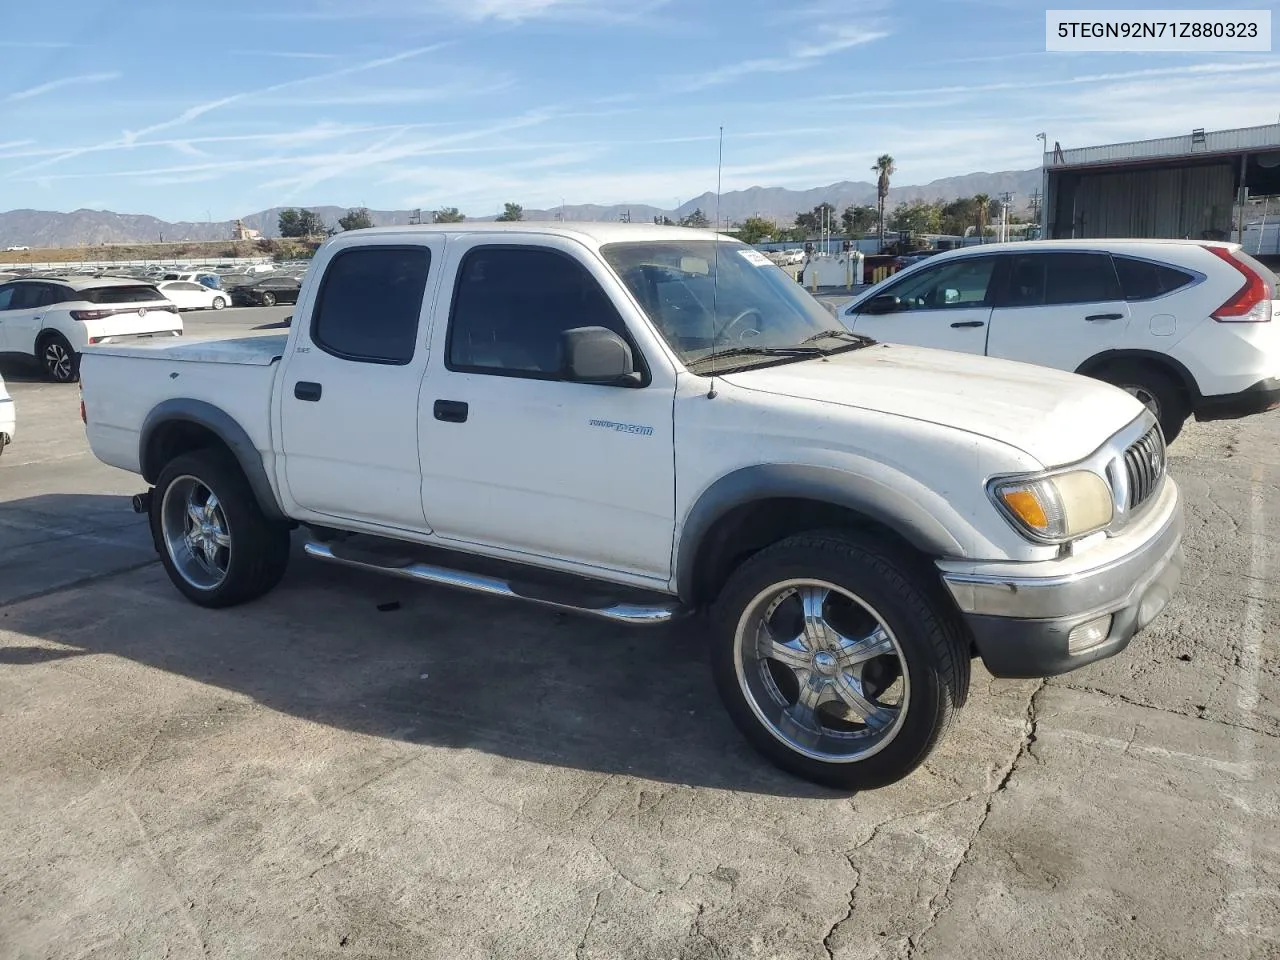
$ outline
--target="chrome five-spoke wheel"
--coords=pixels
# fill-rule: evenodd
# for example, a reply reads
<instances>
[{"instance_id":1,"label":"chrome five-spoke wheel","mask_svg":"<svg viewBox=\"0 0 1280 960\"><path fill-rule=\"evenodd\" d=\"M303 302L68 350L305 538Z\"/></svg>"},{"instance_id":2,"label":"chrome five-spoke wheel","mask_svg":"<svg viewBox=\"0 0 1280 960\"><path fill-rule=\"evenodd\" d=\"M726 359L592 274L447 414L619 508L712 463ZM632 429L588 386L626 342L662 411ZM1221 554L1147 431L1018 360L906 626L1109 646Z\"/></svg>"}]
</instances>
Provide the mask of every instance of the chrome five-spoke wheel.
<instances>
[{"instance_id":1,"label":"chrome five-spoke wheel","mask_svg":"<svg viewBox=\"0 0 1280 960\"><path fill-rule=\"evenodd\" d=\"M200 590L214 590L226 579L230 564L232 543L230 530L223 507L213 490L196 477L184 475L174 479L165 490L160 514L161 528L165 546L174 567L186 582Z\"/></svg>"},{"instance_id":2,"label":"chrome five-spoke wheel","mask_svg":"<svg viewBox=\"0 0 1280 960\"><path fill-rule=\"evenodd\" d=\"M857 762L879 751L895 738L909 705L910 679L899 643L884 619L868 602L834 583L797 578L768 586L748 603L739 621L734 641L735 667L739 684L751 710L770 733L797 754L828 763Z\"/></svg>"}]
</instances>

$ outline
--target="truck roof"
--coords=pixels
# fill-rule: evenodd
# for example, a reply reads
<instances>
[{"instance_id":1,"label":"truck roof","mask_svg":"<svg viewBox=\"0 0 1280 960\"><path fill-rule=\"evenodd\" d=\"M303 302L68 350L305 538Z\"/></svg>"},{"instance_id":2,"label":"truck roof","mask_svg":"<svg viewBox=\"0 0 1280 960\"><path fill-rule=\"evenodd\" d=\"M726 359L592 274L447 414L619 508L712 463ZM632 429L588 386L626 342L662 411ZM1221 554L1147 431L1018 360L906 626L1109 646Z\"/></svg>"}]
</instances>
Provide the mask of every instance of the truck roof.
<instances>
[{"instance_id":1,"label":"truck roof","mask_svg":"<svg viewBox=\"0 0 1280 960\"><path fill-rule=\"evenodd\" d=\"M425 232L459 235L492 234L529 234L562 236L589 240L597 244L624 241L688 240L692 239L713 240L718 236L723 240L733 239L709 230L641 223L607 222L518 221L514 222L470 221L462 223L432 224L368 228L339 234L339 237L372 235L409 237Z\"/></svg>"}]
</instances>

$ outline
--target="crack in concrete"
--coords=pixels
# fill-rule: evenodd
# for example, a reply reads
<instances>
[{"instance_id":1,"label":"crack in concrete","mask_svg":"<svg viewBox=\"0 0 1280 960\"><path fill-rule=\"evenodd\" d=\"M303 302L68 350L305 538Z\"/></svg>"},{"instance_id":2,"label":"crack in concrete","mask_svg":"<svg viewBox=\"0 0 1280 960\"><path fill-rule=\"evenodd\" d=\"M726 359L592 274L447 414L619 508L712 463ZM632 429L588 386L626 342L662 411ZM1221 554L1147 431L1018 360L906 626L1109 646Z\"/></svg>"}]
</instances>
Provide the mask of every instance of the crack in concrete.
<instances>
[{"instance_id":1,"label":"crack in concrete","mask_svg":"<svg viewBox=\"0 0 1280 960\"><path fill-rule=\"evenodd\" d=\"M907 938L905 960L911 960L916 954L924 938L936 926L942 915L951 904L951 889L960 870L970 859L972 851L990 815L997 797L1007 788L1021 761L1031 754L1031 750L1037 739L1038 718L1037 713L1037 699L1047 685L1047 680L1042 680L1028 699L1023 740L994 790L989 793L982 813L976 826L968 838L964 850L947 877L940 891L930 899L928 907L929 915L923 928Z\"/></svg>"},{"instance_id":2,"label":"crack in concrete","mask_svg":"<svg viewBox=\"0 0 1280 960\"><path fill-rule=\"evenodd\" d=\"M1119 693L1082 685L1062 684L1062 688L1116 700L1137 707L1171 715L1218 725L1231 729L1242 730L1269 738L1280 739L1280 732L1275 732L1217 717L1207 716L1198 712L1188 712L1147 702Z\"/></svg>"},{"instance_id":3,"label":"crack in concrete","mask_svg":"<svg viewBox=\"0 0 1280 960\"><path fill-rule=\"evenodd\" d=\"M854 883L849 893L847 910L845 915L832 924L822 941L823 946L829 959L834 960L835 955L830 942L838 929L854 916L857 891L861 883L861 872L853 865L851 856L846 856L846 861L854 874Z\"/></svg>"},{"instance_id":4,"label":"crack in concrete","mask_svg":"<svg viewBox=\"0 0 1280 960\"><path fill-rule=\"evenodd\" d=\"M598 911L601 898L605 891L601 890L596 892L590 914L578 943L575 949L575 958L581 959L588 938L597 916Z\"/></svg>"}]
</instances>

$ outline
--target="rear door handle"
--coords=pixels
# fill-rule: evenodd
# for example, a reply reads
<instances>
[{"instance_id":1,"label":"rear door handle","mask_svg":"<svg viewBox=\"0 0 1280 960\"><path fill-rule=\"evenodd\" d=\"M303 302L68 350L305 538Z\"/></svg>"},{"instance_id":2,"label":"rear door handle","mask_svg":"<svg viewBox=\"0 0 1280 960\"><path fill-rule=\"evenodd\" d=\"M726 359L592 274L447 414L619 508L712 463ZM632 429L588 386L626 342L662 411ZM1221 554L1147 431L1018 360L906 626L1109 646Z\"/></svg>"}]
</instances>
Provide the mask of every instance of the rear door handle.
<instances>
[{"instance_id":1,"label":"rear door handle","mask_svg":"<svg viewBox=\"0 0 1280 960\"><path fill-rule=\"evenodd\" d=\"M953 328L973 328L985 326L985 321L972 320L974 321L968 321L954 322L949 325Z\"/></svg>"},{"instance_id":2,"label":"rear door handle","mask_svg":"<svg viewBox=\"0 0 1280 960\"><path fill-rule=\"evenodd\" d=\"M1123 314L1119 313L1105 313L1085 316L1085 320L1089 322L1112 320L1118 320L1123 318Z\"/></svg>"},{"instance_id":3,"label":"rear door handle","mask_svg":"<svg viewBox=\"0 0 1280 960\"><path fill-rule=\"evenodd\" d=\"M433 407L433 412L436 419L445 422L462 423L467 421L469 410L468 403L460 401L437 399Z\"/></svg>"},{"instance_id":4,"label":"rear door handle","mask_svg":"<svg viewBox=\"0 0 1280 960\"><path fill-rule=\"evenodd\" d=\"M294 392L295 398L305 401L315 402L321 400L322 390L322 385L314 382L300 381L295 383Z\"/></svg>"}]
</instances>

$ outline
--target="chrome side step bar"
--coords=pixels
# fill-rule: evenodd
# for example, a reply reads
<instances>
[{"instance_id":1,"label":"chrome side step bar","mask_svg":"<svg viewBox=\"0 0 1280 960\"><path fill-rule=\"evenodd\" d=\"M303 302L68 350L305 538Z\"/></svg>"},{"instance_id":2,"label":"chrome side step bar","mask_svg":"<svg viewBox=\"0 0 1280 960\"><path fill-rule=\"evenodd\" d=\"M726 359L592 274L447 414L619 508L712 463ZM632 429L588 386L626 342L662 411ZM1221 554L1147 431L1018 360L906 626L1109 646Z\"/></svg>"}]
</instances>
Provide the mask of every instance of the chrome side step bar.
<instances>
[{"instance_id":1,"label":"chrome side step bar","mask_svg":"<svg viewBox=\"0 0 1280 960\"><path fill-rule=\"evenodd\" d=\"M484 594L519 599L556 609L574 612L628 625L661 625L677 619L687 611L675 598L647 604L633 603L601 598L598 604L569 602L563 591L534 584L521 584L483 575L415 561L383 564L337 555L329 543L307 542L303 549L308 556L338 564L432 584L447 586Z\"/></svg>"}]
</instances>

